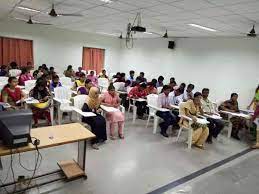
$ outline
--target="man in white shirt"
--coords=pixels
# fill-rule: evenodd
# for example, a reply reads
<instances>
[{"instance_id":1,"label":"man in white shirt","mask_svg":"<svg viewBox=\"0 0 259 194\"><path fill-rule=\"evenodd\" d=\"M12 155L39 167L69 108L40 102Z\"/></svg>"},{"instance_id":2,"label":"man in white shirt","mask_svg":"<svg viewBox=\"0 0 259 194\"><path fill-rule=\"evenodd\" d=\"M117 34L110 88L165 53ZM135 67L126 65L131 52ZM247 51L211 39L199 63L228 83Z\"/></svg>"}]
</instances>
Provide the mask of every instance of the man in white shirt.
<instances>
[{"instance_id":1,"label":"man in white shirt","mask_svg":"<svg viewBox=\"0 0 259 194\"><path fill-rule=\"evenodd\" d=\"M190 84L186 87L188 88L184 91L183 98L183 99L185 102L191 99L193 99L193 92L192 92L194 88L194 85L192 84Z\"/></svg>"},{"instance_id":2,"label":"man in white shirt","mask_svg":"<svg viewBox=\"0 0 259 194\"><path fill-rule=\"evenodd\" d=\"M218 135L224 127L224 122L220 119L207 118L207 120L211 123L208 125L210 133L209 134L207 141L207 142L211 144L212 142L212 137L217 138ZM208 88L204 88L202 91L202 95L203 97L201 100L203 110L205 114L212 115L218 115L218 114L215 109L213 104L208 98L209 94L209 90Z\"/></svg>"},{"instance_id":3,"label":"man in white shirt","mask_svg":"<svg viewBox=\"0 0 259 194\"><path fill-rule=\"evenodd\" d=\"M159 125L161 129L161 135L165 136L163 137L168 137L167 130L170 125L176 125L177 123L176 117L170 113L170 108L171 110L169 98L170 89L171 89L168 85L164 85L166 86L163 86L163 92L160 94L159 95L158 99L160 107L163 108L168 109L168 111L157 111L156 115L163 119L163 123L162 121Z\"/></svg>"}]
</instances>

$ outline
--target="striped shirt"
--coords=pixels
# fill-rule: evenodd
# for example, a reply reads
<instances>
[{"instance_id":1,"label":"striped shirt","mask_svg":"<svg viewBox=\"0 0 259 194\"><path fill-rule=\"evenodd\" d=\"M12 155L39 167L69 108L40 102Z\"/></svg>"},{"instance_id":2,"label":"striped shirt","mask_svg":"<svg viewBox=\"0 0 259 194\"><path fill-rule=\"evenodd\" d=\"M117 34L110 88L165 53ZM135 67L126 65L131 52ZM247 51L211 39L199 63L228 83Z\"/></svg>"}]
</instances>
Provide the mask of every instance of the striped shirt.
<instances>
[{"instance_id":1,"label":"striped shirt","mask_svg":"<svg viewBox=\"0 0 259 194\"><path fill-rule=\"evenodd\" d=\"M161 107L169 107L170 105L170 103L169 96L166 96L165 93L161 93L160 95L159 93L158 99L160 108Z\"/></svg>"}]
</instances>

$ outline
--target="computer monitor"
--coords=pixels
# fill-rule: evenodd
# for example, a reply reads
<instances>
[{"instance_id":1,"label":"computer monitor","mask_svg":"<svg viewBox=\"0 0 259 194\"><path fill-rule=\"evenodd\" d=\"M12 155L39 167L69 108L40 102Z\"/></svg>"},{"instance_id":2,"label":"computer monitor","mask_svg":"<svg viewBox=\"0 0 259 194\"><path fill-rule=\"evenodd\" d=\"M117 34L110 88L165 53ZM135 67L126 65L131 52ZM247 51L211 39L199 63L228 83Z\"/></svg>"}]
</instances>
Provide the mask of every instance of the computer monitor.
<instances>
[{"instance_id":1,"label":"computer monitor","mask_svg":"<svg viewBox=\"0 0 259 194\"><path fill-rule=\"evenodd\" d=\"M31 141L30 134L32 123L32 111L30 110L26 110L22 109L24 110L13 110L0 112L0 140L2 140L3 144L9 147L14 148L29 145L27 144Z\"/></svg>"}]
</instances>

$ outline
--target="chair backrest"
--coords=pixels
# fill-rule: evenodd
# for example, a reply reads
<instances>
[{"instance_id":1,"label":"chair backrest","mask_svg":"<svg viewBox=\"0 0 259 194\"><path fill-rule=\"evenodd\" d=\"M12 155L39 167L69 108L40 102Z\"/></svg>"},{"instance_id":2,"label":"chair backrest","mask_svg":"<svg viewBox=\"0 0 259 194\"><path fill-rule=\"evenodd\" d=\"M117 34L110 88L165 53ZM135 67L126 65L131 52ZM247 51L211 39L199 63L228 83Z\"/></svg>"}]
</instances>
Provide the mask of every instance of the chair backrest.
<instances>
[{"instance_id":1,"label":"chair backrest","mask_svg":"<svg viewBox=\"0 0 259 194\"><path fill-rule=\"evenodd\" d=\"M25 84L25 90L29 92L34 88L36 84L36 80L28 80L24 82Z\"/></svg>"},{"instance_id":2,"label":"chair backrest","mask_svg":"<svg viewBox=\"0 0 259 194\"><path fill-rule=\"evenodd\" d=\"M8 82L8 77L0 76L0 83L3 84L7 84Z\"/></svg>"},{"instance_id":3,"label":"chair backrest","mask_svg":"<svg viewBox=\"0 0 259 194\"><path fill-rule=\"evenodd\" d=\"M21 70L17 69L12 69L8 71L10 72L9 73L10 77L16 77L20 75L21 74Z\"/></svg>"},{"instance_id":4,"label":"chair backrest","mask_svg":"<svg viewBox=\"0 0 259 194\"><path fill-rule=\"evenodd\" d=\"M62 77L61 76L60 81L63 87L64 86L72 87L72 83L73 85L71 78L67 77Z\"/></svg>"},{"instance_id":5,"label":"chair backrest","mask_svg":"<svg viewBox=\"0 0 259 194\"><path fill-rule=\"evenodd\" d=\"M70 100L71 96L71 92L72 93L70 89L67 87L56 87L58 88L54 88L54 94L55 98L63 100Z\"/></svg>"},{"instance_id":6,"label":"chair backrest","mask_svg":"<svg viewBox=\"0 0 259 194\"><path fill-rule=\"evenodd\" d=\"M118 91L122 89L124 87L125 83L123 82L117 82L113 83L113 85L114 86L116 91Z\"/></svg>"},{"instance_id":7,"label":"chair backrest","mask_svg":"<svg viewBox=\"0 0 259 194\"><path fill-rule=\"evenodd\" d=\"M75 107L81 110L86 100L87 96L88 95L80 95L76 96L72 99L74 99L74 107Z\"/></svg>"},{"instance_id":8,"label":"chair backrest","mask_svg":"<svg viewBox=\"0 0 259 194\"><path fill-rule=\"evenodd\" d=\"M94 76L96 76L97 75L95 70L88 70L88 75L90 75L90 72L93 71L94 71Z\"/></svg>"},{"instance_id":9,"label":"chair backrest","mask_svg":"<svg viewBox=\"0 0 259 194\"><path fill-rule=\"evenodd\" d=\"M105 88L108 88L109 84L109 80L106 78L98 78L98 85Z\"/></svg>"},{"instance_id":10,"label":"chair backrest","mask_svg":"<svg viewBox=\"0 0 259 194\"><path fill-rule=\"evenodd\" d=\"M155 107L160 107L158 99L158 95L156 94L151 94L147 96L147 104L152 106ZM155 112L155 110L151 108L149 110L151 114L154 114Z\"/></svg>"},{"instance_id":11,"label":"chair backrest","mask_svg":"<svg viewBox=\"0 0 259 194\"><path fill-rule=\"evenodd\" d=\"M160 94L163 88L164 87L157 87L157 93Z\"/></svg>"}]
</instances>

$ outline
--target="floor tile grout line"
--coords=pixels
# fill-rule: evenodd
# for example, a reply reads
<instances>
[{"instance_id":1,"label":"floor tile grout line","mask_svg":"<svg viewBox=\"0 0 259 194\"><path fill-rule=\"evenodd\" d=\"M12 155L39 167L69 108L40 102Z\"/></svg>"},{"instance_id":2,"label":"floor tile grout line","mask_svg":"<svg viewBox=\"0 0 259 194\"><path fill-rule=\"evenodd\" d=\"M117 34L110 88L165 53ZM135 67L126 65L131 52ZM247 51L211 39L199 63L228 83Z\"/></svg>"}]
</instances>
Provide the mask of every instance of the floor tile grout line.
<instances>
[{"instance_id":1,"label":"floor tile grout line","mask_svg":"<svg viewBox=\"0 0 259 194\"><path fill-rule=\"evenodd\" d=\"M199 170L186 176L174 181L163 186L159 188L147 193L148 194L161 194L178 186L183 184L200 176L221 166L222 166L240 157L245 155L253 150L254 149L249 148L241 152L231 156L227 158L213 164Z\"/></svg>"}]
</instances>

